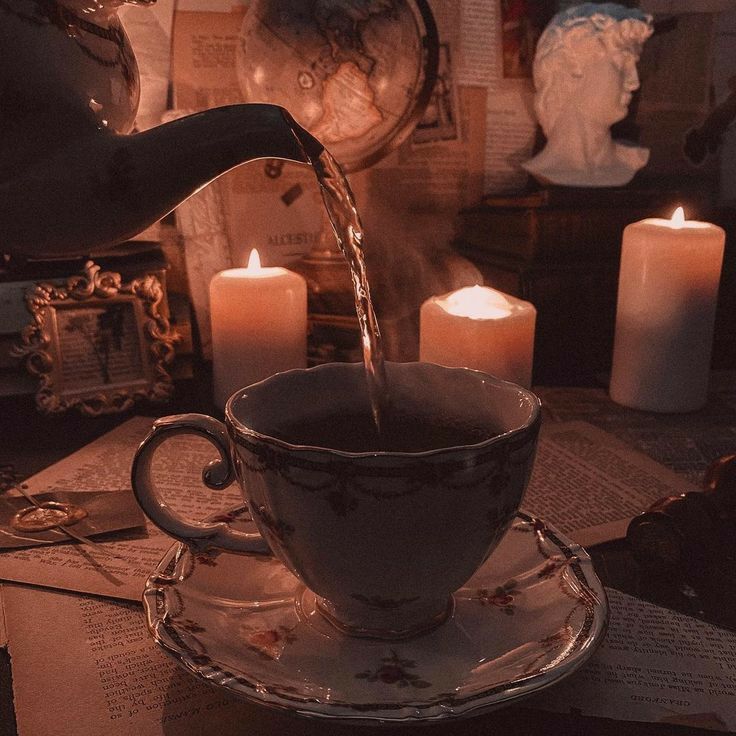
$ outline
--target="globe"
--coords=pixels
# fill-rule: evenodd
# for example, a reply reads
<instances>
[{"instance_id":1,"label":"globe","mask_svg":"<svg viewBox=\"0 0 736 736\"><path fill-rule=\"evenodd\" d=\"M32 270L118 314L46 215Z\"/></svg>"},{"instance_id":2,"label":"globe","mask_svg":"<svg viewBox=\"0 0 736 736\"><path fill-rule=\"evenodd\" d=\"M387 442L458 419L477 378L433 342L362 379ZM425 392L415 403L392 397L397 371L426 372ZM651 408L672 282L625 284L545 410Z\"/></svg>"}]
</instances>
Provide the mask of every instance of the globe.
<instances>
[{"instance_id":1,"label":"globe","mask_svg":"<svg viewBox=\"0 0 736 736\"><path fill-rule=\"evenodd\" d=\"M236 68L241 92L247 102L270 102L287 108L294 118L326 146L346 171L356 171L375 163L406 139L426 107L436 81L438 46L436 27L426 0L253 0L249 5L242 24L236 55Z\"/></svg>"}]
</instances>

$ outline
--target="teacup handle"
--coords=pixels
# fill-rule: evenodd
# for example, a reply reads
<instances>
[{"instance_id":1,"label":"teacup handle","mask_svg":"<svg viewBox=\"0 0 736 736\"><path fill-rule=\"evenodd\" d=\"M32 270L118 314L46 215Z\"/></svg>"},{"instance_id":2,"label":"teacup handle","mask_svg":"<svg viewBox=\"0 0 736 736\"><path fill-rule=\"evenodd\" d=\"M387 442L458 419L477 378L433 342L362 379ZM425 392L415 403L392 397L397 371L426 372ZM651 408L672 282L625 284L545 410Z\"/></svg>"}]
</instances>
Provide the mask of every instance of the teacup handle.
<instances>
[{"instance_id":1,"label":"teacup handle","mask_svg":"<svg viewBox=\"0 0 736 736\"><path fill-rule=\"evenodd\" d=\"M132 467L131 478L134 494L143 511L153 523L169 535L194 548L216 547L240 553L270 553L270 549L260 534L241 532L233 529L225 522L208 523L184 519L173 511L167 503L159 496L152 479L151 466L155 452L166 440L180 434L199 434L209 440L219 451L220 459L211 462L202 470L202 479L205 485L214 490L222 490L233 482L235 475L232 461L230 457L227 433L223 424L210 416L199 414L182 414L164 417L155 421L150 431L137 450Z\"/></svg>"}]
</instances>

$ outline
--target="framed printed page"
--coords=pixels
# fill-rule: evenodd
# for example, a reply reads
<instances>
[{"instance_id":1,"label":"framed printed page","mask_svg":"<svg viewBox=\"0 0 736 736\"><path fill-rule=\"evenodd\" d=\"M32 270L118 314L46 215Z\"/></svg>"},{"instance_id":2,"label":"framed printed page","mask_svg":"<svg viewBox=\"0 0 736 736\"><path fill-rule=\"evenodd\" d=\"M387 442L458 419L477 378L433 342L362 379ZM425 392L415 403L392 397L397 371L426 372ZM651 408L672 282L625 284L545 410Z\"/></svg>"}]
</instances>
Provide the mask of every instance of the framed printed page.
<instances>
[{"instance_id":1,"label":"framed printed page","mask_svg":"<svg viewBox=\"0 0 736 736\"><path fill-rule=\"evenodd\" d=\"M167 367L173 358L175 337L161 308L164 294L162 284L155 275L149 274L125 284L118 273L102 271L93 261L87 261L82 274L69 278L64 285L40 283L29 289L25 299L33 321L21 332L22 342L13 352L24 359L27 369L40 380L35 403L44 414L62 412L74 407L88 416L127 410L138 400L162 401L172 396L173 386Z\"/></svg>"}]
</instances>

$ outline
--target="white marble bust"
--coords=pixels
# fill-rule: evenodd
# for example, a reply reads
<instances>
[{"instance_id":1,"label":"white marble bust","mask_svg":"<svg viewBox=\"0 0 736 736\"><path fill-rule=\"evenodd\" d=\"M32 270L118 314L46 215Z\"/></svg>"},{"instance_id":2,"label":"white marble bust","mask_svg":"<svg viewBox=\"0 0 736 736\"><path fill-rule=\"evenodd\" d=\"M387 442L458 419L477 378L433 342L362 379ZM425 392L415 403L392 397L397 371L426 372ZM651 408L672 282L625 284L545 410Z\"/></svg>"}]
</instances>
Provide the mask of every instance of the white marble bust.
<instances>
[{"instance_id":1,"label":"white marble bust","mask_svg":"<svg viewBox=\"0 0 736 736\"><path fill-rule=\"evenodd\" d=\"M535 111L547 139L546 148L522 166L540 182L567 186L590 187L621 186L627 184L649 159L649 149L612 140L610 126L626 116L633 91L640 87L636 65L644 43L653 31L651 17L638 10L611 3L586 3L556 14L538 41L533 71L536 90Z\"/></svg>"}]
</instances>

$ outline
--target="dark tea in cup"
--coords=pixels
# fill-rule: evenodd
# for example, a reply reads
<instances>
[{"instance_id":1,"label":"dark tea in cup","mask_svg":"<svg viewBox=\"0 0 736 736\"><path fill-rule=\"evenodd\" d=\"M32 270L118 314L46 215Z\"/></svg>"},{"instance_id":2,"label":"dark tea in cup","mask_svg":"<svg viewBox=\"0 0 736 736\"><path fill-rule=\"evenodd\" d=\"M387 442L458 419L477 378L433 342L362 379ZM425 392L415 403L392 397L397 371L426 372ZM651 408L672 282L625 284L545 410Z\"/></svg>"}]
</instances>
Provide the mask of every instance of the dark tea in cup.
<instances>
[{"instance_id":1,"label":"dark tea in cup","mask_svg":"<svg viewBox=\"0 0 736 736\"><path fill-rule=\"evenodd\" d=\"M271 552L306 585L299 609L319 611L330 622L353 635L396 639L416 634L441 623L452 609L452 595L483 565L508 528L519 508L532 468L540 419L540 402L529 390L476 371L421 363L386 363L390 389L390 411L383 413L380 434L376 428L362 364L333 364L281 373L234 393L226 405L226 426L204 415L179 415L158 420L137 454L133 470L133 486L140 504L152 520L175 537L198 548L211 546L239 552ZM202 433L218 447L222 459L208 465L203 476L208 486L220 489L236 476L261 537L234 529L226 523L194 523L177 516L158 498L150 465L156 446L173 434L184 432Z\"/></svg>"},{"instance_id":2,"label":"dark tea in cup","mask_svg":"<svg viewBox=\"0 0 736 736\"><path fill-rule=\"evenodd\" d=\"M407 453L418 453L458 446L474 445L500 433L496 427L469 426L458 421L449 421L445 418L425 413L401 413L389 410L383 413L379 430L370 412L354 413L328 413L310 418L309 422L284 423L274 435L278 439L294 445L328 448L351 453L392 452Z\"/></svg>"}]
</instances>

